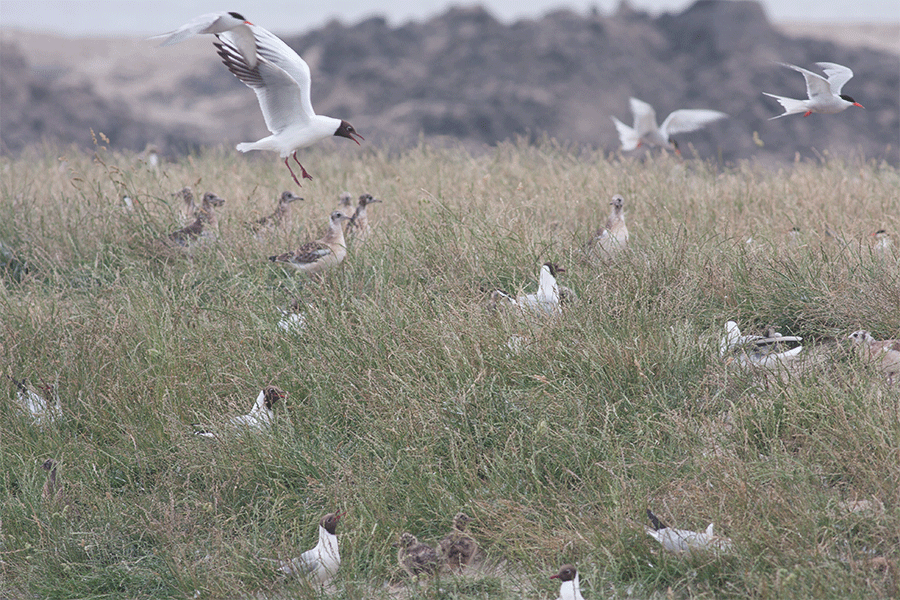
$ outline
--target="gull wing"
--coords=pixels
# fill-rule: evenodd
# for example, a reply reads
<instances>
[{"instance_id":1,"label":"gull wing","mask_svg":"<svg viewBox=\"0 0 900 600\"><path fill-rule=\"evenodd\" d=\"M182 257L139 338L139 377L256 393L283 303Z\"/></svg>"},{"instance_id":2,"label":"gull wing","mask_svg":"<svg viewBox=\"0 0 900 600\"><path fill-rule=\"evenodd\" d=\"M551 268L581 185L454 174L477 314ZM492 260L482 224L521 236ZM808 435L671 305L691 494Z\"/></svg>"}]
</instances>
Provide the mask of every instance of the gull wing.
<instances>
[{"instance_id":1,"label":"gull wing","mask_svg":"<svg viewBox=\"0 0 900 600\"><path fill-rule=\"evenodd\" d=\"M722 119L727 118L727 114L719 111L703 109L681 109L673 112L667 117L660 128L666 137L679 133L684 133L697 130L712 122Z\"/></svg>"},{"instance_id":2,"label":"gull wing","mask_svg":"<svg viewBox=\"0 0 900 600\"><path fill-rule=\"evenodd\" d=\"M314 114L309 99L309 86L308 67L294 52L294 56L306 69L307 75L305 81L299 81L287 70L270 60L272 53L269 42L263 43L259 36L259 31L268 32L255 27L258 61L255 67L251 67L239 50L231 31L218 35L220 41L215 44L219 55L228 69L246 85L256 93L266 125L271 133L277 135L289 127L308 123ZM282 65L288 65L289 61L282 61ZM274 35L269 35L283 45Z\"/></svg>"},{"instance_id":3,"label":"gull wing","mask_svg":"<svg viewBox=\"0 0 900 600\"><path fill-rule=\"evenodd\" d=\"M825 73L832 92L836 95L840 95L843 86L853 77L853 73L851 69L834 63L826 62L819 62L815 64L820 67Z\"/></svg>"},{"instance_id":4,"label":"gull wing","mask_svg":"<svg viewBox=\"0 0 900 600\"><path fill-rule=\"evenodd\" d=\"M250 23L237 13L225 12L217 12L204 14L197 17L175 30L164 34L153 36L148 39L157 39L164 38L160 46L174 45L197 35L206 34L217 34L232 31L232 44L236 46L247 60L251 67L255 67L257 62L255 37L249 27Z\"/></svg>"},{"instance_id":5,"label":"gull wing","mask_svg":"<svg viewBox=\"0 0 900 600\"><path fill-rule=\"evenodd\" d=\"M639 138L657 129L657 124L655 112L652 106L645 102L631 96L630 101L631 110L634 116L634 129L637 133Z\"/></svg>"},{"instance_id":6,"label":"gull wing","mask_svg":"<svg viewBox=\"0 0 900 600\"><path fill-rule=\"evenodd\" d=\"M806 82L808 97L812 99L823 96L828 97L832 97L832 88L828 81L822 76L797 66L784 63L779 63L780 65L797 71L803 74Z\"/></svg>"}]
</instances>

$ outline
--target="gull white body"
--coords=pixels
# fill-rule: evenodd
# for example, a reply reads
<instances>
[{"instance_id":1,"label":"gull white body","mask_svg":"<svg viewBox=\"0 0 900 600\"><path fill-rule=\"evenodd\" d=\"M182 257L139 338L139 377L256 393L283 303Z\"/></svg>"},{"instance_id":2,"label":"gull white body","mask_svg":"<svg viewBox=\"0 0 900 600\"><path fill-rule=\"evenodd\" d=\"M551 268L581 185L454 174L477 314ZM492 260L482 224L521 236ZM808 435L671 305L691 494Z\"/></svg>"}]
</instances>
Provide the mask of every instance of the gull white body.
<instances>
[{"instance_id":1,"label":"gull white body","mask_svg":"<svg viewBox=\"0 0 900 600\"><path fill-rule=\"evenodd\" d=\"M318 530L319 538L315 547L304 552L300 557L287 561L279 561L279 571L289 576L307 576L311 582L317 585L323 585L337 573L341 562L338 545L338 539L335 533L328 531L321 522Z\"/></svg>"},{"instance_id":2,"label":"gull white body","mask_svg":"<svg viewBox=\"0 0 900 600\"><path fill-rule=\"evenodd\" d=\"M560 579L560 594L557 600L584 600L580 590L580 578L574 566L570 565L564 565L557 574L550 577Z\"/></svg>"},{"instance_id":3,"label":"gull white body","mask_svg":"<svg viewBox=\"0 0 900 600\"><path fill-rule=\"evenodd\" d=\"M719 111L703 109L683 109L677 110L668 115L661 125L657 125L655 111L652 106L645 102L632 97L629 102L634 118L634 127L629 127L615 117L611 117L618 132L623 151L631 151L643 144L665 147L677 150L677 145L672 142L671 136L678 133L684 133L697 130L712 122L728 117L728 115Z\"/></svg>"},{"instance_id":4,"label":"gull white body","mask_svg":"<svg viewBox=\"0 0 900 600\"><path fill-rule=\"evenodd\" d=\"M711 522L703 533L687 530L682 530L669 527L659 521L652 512L648 510L648 514L654 526L646 528L647 534L655 539L668 551L678 553L706 550L721 551L727 551L731 549L732 543L730 539L724 537L716 536L714 532L714 526Z\"/></svg>"},{"instance_id":5,"label":"gull white body","mask_svg":"<svg viewBox=\"0 0 900 600\"><path fill-rule=\"evenodd\" d=\"M22 409L26 411L31 417L33 422L37 425L41 425L53 423L57 417L61 416L62 412L59 396L54 386L45 386L45 393L49 393L53 398L53 403L51 404L42 396L26 385L24 381L19 381L11 377L7 376L17 387L17 400Z\"/></svg>"},{"instance_id":6,"label":"gull white body","mask_svg":"<svg viewBox=\"0 0 900 600\"><path fill-rule=\"evenodd\" d=\"M802 337L792 336L783 336L777 332L768 337L756 335L743 335L735 321L728 321L725 326L725 333L721 340L719 349L720 357L725 358L731 356L738 366L747 367L757 367L770 370L786 367L793 361L797 359L804 346L800 346L787 350L780 350L783 344L802 341Z\"/></svg>"},{"instance_id":7,"label":"gull white body","mask_svg":"<svg viewBox=\"0 0 900 600\"><path fill-rule=\"evenodd\" d=\"M540 271L538 292L532 294L520 295L514 299L499 290L492 292L492 302L497 303L501 302L520 308L523 312L541 316L553 316L561 314L559 288L556 278L551 271L549 264L543 264Z\"/></svg>"},{"instance_id":8,"label":"gull white body","mask_svg":"<svg viewBox=\"0 0 900 600\"><path fill-rule=\"evenodd\" d=\"M779 62L780 65L802 73L806 82L808 98L804 100L793 99L763 92L764 95L774 98L781 104L785 112L769 119L776 119L792 114L804 113L806 117L812 113L833 114L841 112L851 106L864 107L848 96L840 94L843 87L854 75L851 69L834 63L824 62L815 63L826 73L825 77L797 66Z\"/></svg>"},{"instance_id":9,"label":"gull white body","mask_svg":"<svg viewBox=\"0 0 900 600\"><path fill-rule=\"evenodd\" d=\"M274 417L274 402L287 396L282 390L269 386L260 392L250 412L230 419L227 424L227 428L233 433L256 432L268 429L272 424ZM215 433L204 430L196 430L195 435L212 438L218 437ZM267 400L267 390L270 395Z\"/></svg>"},{"instance_id":10,"label":"gull white body","mask_svg":"<svg viewBox=\"0 0 900 600\"><path fill-rule=\"evenodd\" d=\"M164 38L159 46L167 46L176 44L198 35L207 34L219 34L231 31L233 41L251 68L256 66L257 60L255 39L250 27L251 23L241 15L235 12L216 12L200 15L174 31L152 37L149 39L159 39Z\"/></svg>"}]
</instances>

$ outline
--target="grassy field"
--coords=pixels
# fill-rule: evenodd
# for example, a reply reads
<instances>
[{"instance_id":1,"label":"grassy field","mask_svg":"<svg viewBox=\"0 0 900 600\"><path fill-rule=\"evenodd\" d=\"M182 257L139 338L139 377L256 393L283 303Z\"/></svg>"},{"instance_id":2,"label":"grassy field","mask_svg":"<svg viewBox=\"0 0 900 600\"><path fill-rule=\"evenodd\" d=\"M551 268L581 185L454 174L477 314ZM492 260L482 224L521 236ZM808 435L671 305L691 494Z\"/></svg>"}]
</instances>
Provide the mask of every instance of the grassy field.
<instances>
[{"instance_id":1,"label":"grassy field","mask_svg":"<svg viewBox=\"0 0 900 600\"><path fill-rule=\"evenodd\" d=\"M15 388L5 377L0 401L0 598L556 598L559 584L549 578L564 561L578 564L585 598L889 598L900 593L900 390L850 354L846 336L863 327L880 339L900 336L900 172L890 165L825 159L772 171L745 164L723 169L694 160L612 158L547 142L503 145L484 155L426 146L394 154L369 148L309 151L301 158L315 179L304 183L291 227L259 242L244 223L271 211L281 190L296 188L277 157L213 150L152 169L130 155L51 150L2 161L0 331L4 374L57 384L64 417L40 427L15 405ZM317 235L344 189L384 199L369 211L377 233L321 281L306 280L265 260ZM467 575L412 582L398 576L394 543L405 530L430 543L443 536L458 509L474 516L473 533L488 557ZM716 350L726 319L758 333L770 325L805 339L806 367L786 377L768 378L724 365ZM318 518L337 509L349 511L340 526L342 568L326 593L278 576L266 558L289 558L314 545ZM538 322L486 310L491 290L535 291L539 265L549 259L568 268L560 282L578 293L559 318ZM171 193L185 185L225 197L218 240L183 256L158 242L179 226ZM205 439L192 435L192 422L213 423L247 412L261 387L272 384L289 392L270 434ZM702 531L710 521L735 543L730 554L681 556L664 553L644 532L648 506L672 526ZM606 218L613 193L623 194L632 250L611 264L595 268L580 261L580 246ZM278 329L279 312L297 298L305 308L306 328L298 335ZM47 458L57 458L65 499L41 500ZM871 252L871 232L883 228L895 233L895 255L883 260ZM506 344L513 334L527 337L526 349L513 354ZM847 508L857 500L870 500L871 511ZM137 209L127 212L120 198L127 192ZM800 244L789 241L791 227L800 228ZM826 225L847 243L824 235Z\"/></svg>"}]
</instances>

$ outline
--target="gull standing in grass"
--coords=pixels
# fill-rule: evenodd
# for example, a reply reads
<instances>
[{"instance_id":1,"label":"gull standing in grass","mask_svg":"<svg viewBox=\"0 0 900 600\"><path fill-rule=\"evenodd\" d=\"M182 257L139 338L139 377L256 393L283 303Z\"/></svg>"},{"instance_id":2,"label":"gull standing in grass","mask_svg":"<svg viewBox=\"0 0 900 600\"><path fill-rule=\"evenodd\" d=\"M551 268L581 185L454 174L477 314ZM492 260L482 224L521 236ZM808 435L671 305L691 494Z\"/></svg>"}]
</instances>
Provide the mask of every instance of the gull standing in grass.
<instances>
[{"instance_id":1,"label":"gull standing in grass","mask_svg":"<svg viewBox=\"0 0 900 600\"><path fill-rule=\"evenodd\" d=\"M557 600L585 600L580 591L580 579L575 566L570 564L562 566L557 574L551 576L551 579L560 579L560 594Z\"/></svg>"},{"instance_id":2,"label":"gull standing in grass","mask_svg":"<svg viewBox=\"0 0 900 600\"><path fill-rule=\"evenodd\" d=\"M878 341L867 331L861 330L852 333L849 337L852 345L863 360L872 364L887 377L889 385L893 385L894 377L900 374L900 340L895 339Z\"/></svg>"},{"instance_id":3,"label":"gull standing in grass","mask_svg":"<svg viewBox=\"0 0 900 600\"><path fill-rule=\"evenodd\" d=\"M649 508L647 514L653 528L645 528L648 535L658 541L666 550L676 553L680 553L704 550L723 551L728 551L733 547L730 539L714 535L714 526L711 522L703 533L672 528L668 526L657 518Z\"/></svg>"},{"instance_id":4,"label":"gull standing in grass","mask_svg":"<svg viewBox=\"0 0 900 600\"><path fill-rule=\"evenodd\" d=\"M337 573L341 562L336 533L336 528L340 519L347 512L326 514L320 521L318 529L318 542L315 547L304 552L300 557L287 561L279 561L279 572L289 576L307 576L312 583L322 586Z\"/></svg>"},{"instance_id":5,"label":"gull standing in grass","mask_svg":"<svg viewBox=\"0 0 900 600\"><path fill-rule=\"evenodd\" d=\"M654 108L647 103L632 97L629 102L634 118L634 127L629 127L615 117L611 117L618 132L622 146L622 151L631 151L644 144L669 148L680 154L677 144L671 136L675 134L691 132L699 129L710 123L729 117L724 113L719 111L703 109L682 109L672 112L658 127Z\"/></svg>"},{"instance_id":6,"label":"gull standing in grass","mask_svg":"<svg viewBox=\"0 0 900 600\"><path fill-rule=\"evenodd\" d=\"M53 423L55 419L61 416L62 411L59 397L55 385L43 384L41 388L43 392L53 398L54 402L50 404L44 397L29 387L25 381L20 381L8 375L8 379L17 386L17 399L20 406L29 414L36 425L42 425L46 423Z\"/></svg>"},{"instance_id":7,"label":"gull standing in grass","mask_svg":"<svg viewBox=\"0 0 900 600\"><path fill-rule=\"evenodd\" d=\"M742 335L737 323L729 320L725 325L725 333L720 342L719 353L727 362L736 361L737 365L744 367L750 366L773 370L783 367L787 367L795 360L803 349L802 345L786 350L786 344L802 341L802 337L794 336L784 336L770 329L768 336L750 335Z\"/></svg>"},{"instance_id":8,"label":"gull standing in grass","mask_svg":"<svg viewBox=\"0 0 900 600\"><path fill-rule=\"evenodd\" d=\"M278 37L258 26L245 23L254 38L256 62L250 61L244 48L246 37L243 26L216 34L219 41L214 44L226 67L239 79L256 93L266 125L272 135L251 143L239 143L236 148L242 152L265 150L278 152L298 186L300 182L288 162L291 155L300 168L302 178L312 179L297 157L297 151L332 136L344 137L360 144L356 138L364 139L348 121L316 114L312 106L310 92L311 83L310 70L306 62Z\"/></svg>"},{"instance_id":9,"label":"gull standing in grass","mask_svg":"<svg viewBox=\"0 0 900 600\"><path fill-rule=\"evenodd\" d=\"M599 230L584 247L589 259L610 259L626 249L629 238L629 233L625 221L623 211L624 198L618 194L613 196L610 203L611 211L604 227Z\"/></svg>"},{"instance_id":10,"label":"gull standing in grass","mask_svg":"<svg viewBox=\"0 0 900 600\"><path fill-rule=\"evenodd\" d=\"M358 245L366 241L371 233L371 227L368 220L367 211L367 205L381 202L381 200L374 198L371 194L363 194L359 198L357 207L352 217L348 222L346 228L346 233L349 239Z\"/></svg>"},{"instance_id":11,"label":"gull standing in grass","mask_svg":"<svg viewBox=\"0 0 900 600\"><path fill-rule=\"evenodd\" d=\"M426 544L419 542L415 536L405 531L401 536L399 541L398 558L398 562L401 568L412 578L423 573L429 575L434 574L439 564L438 556L434 548Z\"/></svg>"},{"instance_id":12,"label":"gull standing in grass","mask_svg":"<svg viewBox=\"0 0 900 600\"><path fill-rule=\"evenodd\" d=\"M541 266L538 293L521 295L514 299L500 290L495 290L490 297L494 305L507 304L518 307L524 312L528 312L542 316L555 316L561 314L559 288L556 277L566 270L554 263L548 262Z\"/></svg>"},{"instance_id":13,"label":"gull standing in grass","mask_svg":"<svg viewBox=\"0 0 900 600\"><path fill-rule=\"evenodd\" d=\"M252 409L248 414L229 419L228 426L233 432L258 431L269 428L274 418L274 406L280 400L284 400L288 394L276 386L266 386L259 394ZM202 429L195 430L195 435L212 438L218 437L215 433Z\"/></svg>"},{"instance_id":14,"label":"gull standing in grass","mask_svg":"<svg viewBox=\"0 0 900 600\"><path fill-rule=\"evenodd\" d=\"M797 66L779 62L781 66L795 70L803 74L806 82L808 96L807 100L798 100L763 92L764 95L774 98L783 106L785 112L769 119L771 120L794 114L804 113L803 117L809 117L812 113L831 114L839 113L851 106L864 107L849 96L841 93L842 88L853 76L852 69L830 62L820 62L816 63L825 73L825 77Z\"/></svg>"},{"instance_id":15,"label":"gull standing in grass","mask_svg":"<svg viewBox=\"0 0 900 600\"><path fill-rule=\"evenodd\" d=\"M461 570L470 564L478 549L478 544L466 531L467 525L473 519L464 513L458 511L453 519L453 530L439 542L440 558L451 569Z\"/></svg>"},{"instance_id":16,"label":"gull standing in grass","mask_svg":"<svg viewBox=\"0 0 900 600\"><path fill-rule=\"evenodd\" d=\"M177 245L186 247L200 238L209 239L216 239L218 232L218 224L215 207L222 207L226 201L211 192L205 192L202 204L193 223L170 234L169 239Z\"/></svg>"},{"instance_id":17,"label":"gull standing in grass","mask_svg":"<svg viewBox=\"0 0 900 600\"><path fill-rule=\"evenodd\" d=\"M251 229L258 234L265 230L271 230L279 227L288 220L291 206L294 201L301 201L305 200L290 191L284 191L279 198L276 209L271 215L258 219L250 224Z\"/></svg>"},{"instance_id":18,"label":"gull standing in grass","mask_svg":"<svg viewBox=\"0 0 900 600\"><path fill-rule=\"evenodd\" d=\"M340 264L344 259L347 253L342 224L342 222L350 218L340 211L333 211L330 217L328 230L324 236L318 240L301 245L297 250L269 257L271 261L290 266L309 275L317 274Z\"/></svg>"}]
</instances>

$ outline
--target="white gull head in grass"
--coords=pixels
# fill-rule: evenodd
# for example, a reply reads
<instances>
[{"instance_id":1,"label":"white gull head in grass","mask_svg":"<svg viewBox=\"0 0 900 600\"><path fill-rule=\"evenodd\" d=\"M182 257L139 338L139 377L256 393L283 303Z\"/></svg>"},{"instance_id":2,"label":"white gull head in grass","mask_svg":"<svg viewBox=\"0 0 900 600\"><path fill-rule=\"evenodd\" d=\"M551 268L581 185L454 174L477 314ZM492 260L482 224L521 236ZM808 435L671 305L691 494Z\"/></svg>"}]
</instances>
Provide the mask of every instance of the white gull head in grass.
<instances>
[{"instance_id":1,"label":"white gull head in grass","mask_svg":"<svg viewBox=\"0 0 900 600\"><path fill-rule=\"evenodd\" d=\"M805 118L813 113L832 114L838 113L852 106L865 108L849 96L841 93L842 88L853 76L852 69L830 62L820 62L815 64L822 69L826 77L794 65L779 63L780 65L797 71L803 74L806 82L808 98L804 100L793 99L763 92L764 95L774 98L781 104L785 112L769 119L771 120L794 114L802 113Z\"/></svg>"},{"instance_id":2,"label":"white gull head in grass","mask_svg":"<svg viewBox=\"0 0 900 600\"><path fill-rule=\"evenodd\" d=\"M20 381L8 375L6 376L17 388L16 396L19 406L28 413L34 423L39 426L52 423L61 416L62 410L56 386L44 383L40 386L41 394L33 389L24 381ZM47 397L53 398L53 403L48 402Z\"/></svg>"},{"instance_id":3,"label":"white gull head in grass","mask_svg":"<svg viewBox=\"0 0 900 600\"><path fill-rule=\"evenodd\" d=\"M276 386L268 386L262 389L249 413L235 417L228 421L226 431L233 433L238 433L262 431L270 427L274 418L274 406L280 400L284 400L288 394ZM205 428L195 430L195 434L203 437L214 438L219 436Z\"/></svg>"},{"instance_id":4,"label":"white gull head in grass","mask_svg":"<svg viewBox=\"0 0 900 600\"><path fill-rule=\"evenodd\" d=\"M793 336L784 336L772 330L767 336L753 335L743 335L735 321L728 321L725 325L725 332L720 340L719 351L720 357L725 359L727 363L743 367L756 367L771 370L787 367L798 358L804 346L800 345L790 349L789 344L801 342L803 337Z\"/></svg>"},{"instance_id":5,"label":"white gull head in grass","mask_svg":"<svg viewBox=\"0 0 900 600\"><path fill-rule=\"evenodd\" d=\"M852 345L862 360L874 365L878 370L886 376L889 385L893 385L894 380L900 373L900 340L893 339L878 341L866 330L860 330L852 333L849 337Z\"/></svg>"},{"instance_id":6,"label":"white gull head in grass","mask_svg":"<svg viewBox=\"0 0 900 600\"><path fill-rule=\"evenodd\" d=\"M683 109L677 110L668 115L661 125L657 125L655 111L652 106L645 102L632 97L629 102L634 118L634 127L629 127L615 117L611 117L618 132L623 151L631 151L644 144L669 148L679 153L677 144L672 138L674 134L691 132L700 129L708 124L721 119L728 118L727 114L719 111L704 109Z\"/></svg>"},{"instance_id":7,"label":"white gull head in grass","mask_svg":"<svg viewBox=\"0 0 900 600\"><path fill-rule=\"evenodd\" d=\"M301 556L288 561L279 561L279 572L289 576L305 576L314 584L322 586L337 573L341 562L336 531L339 521L346 513L327 513L320 521L318 529L318 542L315 547L302 553Z\"/></svg>"},{"instance_id":8,"label":"white gull head in grass","mask_svg":"<svg viewBox=\"0 0 900 600\"><path fill-rule=\"evenodd\" d=\"M551 576L551 579L560 579L560 594L557 600L584 600L580 590L580 579L576 567L573 565L568 564L562 566L556 574Z\"/></svg>"},{"instance_id":9,"label":"white gull head in grass","mask_svg":"<svg viewBox=\"0 0 900 600\"><path fill-rule=\"evenodd\" d=\"M296 250L269 257L272 262L283 265L290 266L304 273L311 275L319 273L339 265L346 256L347 252L342 223L350 218L340 211L333 211L329 219L329 228L324 236L317 240L303 244Z\"/></svg>"},{"instance_id":10,"label":"white gull head in grass","mask_svg":"<svg viewBox=\"0 0 900 600\"><path fill-rule=\"evenodd\" d=\"M434 574L439 565L438 555L434 548L417 540L413 534L405 532L400 536L397 555L399 566L412 578L421 575L429 575Z\"/></svg>"},{"instance_id":11,"label":"white gull head in grass","mask_svg":"<svg viewBox=\"0 0 900 600\"><path fill-rule=\"evenodd\" d=\"M711 522L704 532L698 532L676 529L668 526L657 518L650 509L647 509L647 515L653 527L645 528L648 535L656 540L667 550L674 553L680 553L702 551L717 551L722 552L732 550L732 541L726 537L716 536L714 532L714 526Z\"/></svg>"},{"instance_id":12,"label":"white gull head in grass","mask_svg":"<svg viewBox=\"0 0 900 600\"><path fill-rule=\"evenodd\" d=\"M611 209L610 214L603 228L599 229L588 242L584 249L589 259L593 260L600 259L606 260L612 258L626 249L629 238L629 234L623 212L624 198L618 194L613 196L610 203Z\"/></svg>"},{"instance_id":13,"label":"white gull head in grass","mask_svg":"<svg viewBox=\"0 0 900 600\"><path fill-rule=\"evenodd\" d=\"M297 157L298 150L333 136L344 137L358 143L364 139L348 121L316 114L312 106L310 93L311 83L310 69L305 61L278 37L257 25L246 24L255 41L257 62L253 65L247 58L241 45L245 37L241 28L228 30L217 34L218 41L214 44L227 69L256 93L266 125L272 135L251 143L241 143L236 146L239 151L265 150L278 152L298 186L300 182L290 165L288 158L292 157L299 167L303 178L312 179Z\"/></svg>"}]
</instances>

